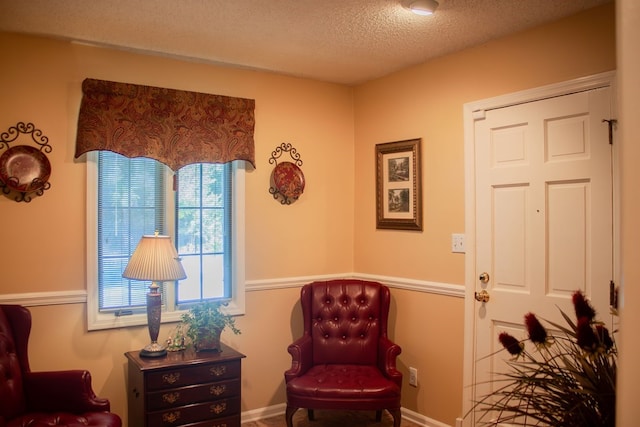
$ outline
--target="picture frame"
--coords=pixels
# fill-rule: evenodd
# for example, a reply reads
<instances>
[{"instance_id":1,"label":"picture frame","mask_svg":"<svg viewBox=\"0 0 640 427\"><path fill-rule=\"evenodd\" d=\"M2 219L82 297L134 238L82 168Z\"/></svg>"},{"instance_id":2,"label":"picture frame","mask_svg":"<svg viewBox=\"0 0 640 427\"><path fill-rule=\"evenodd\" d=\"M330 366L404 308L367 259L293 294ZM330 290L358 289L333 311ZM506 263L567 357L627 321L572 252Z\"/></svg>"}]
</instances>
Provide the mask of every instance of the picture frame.
<instances>
[{"instance_id":1,"label":"picture frame","mask_svg":"<svg viewBox=\"0 0 640 427\"><path fill-rule=\"evenodd\" d=\"M377 144L375 148L376 156L376 229L382 229L411 230L422 231L422 201L421 178L421 138Z\"/></svg>"}]
</instances>

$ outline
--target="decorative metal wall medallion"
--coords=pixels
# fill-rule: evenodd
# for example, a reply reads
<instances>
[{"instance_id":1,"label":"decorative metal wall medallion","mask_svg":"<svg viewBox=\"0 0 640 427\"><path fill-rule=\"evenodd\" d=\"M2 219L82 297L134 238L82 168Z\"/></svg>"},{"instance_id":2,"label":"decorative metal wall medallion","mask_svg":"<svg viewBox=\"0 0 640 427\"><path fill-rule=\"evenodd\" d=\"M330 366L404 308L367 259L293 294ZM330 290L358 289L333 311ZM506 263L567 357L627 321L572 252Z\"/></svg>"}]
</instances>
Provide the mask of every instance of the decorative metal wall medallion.
<instances>
[{"instance_id":1,"label":"decorative metal wall medallion","mask_svg":"<svg viewBox=\"0 0 640 427\"><path fill-rule=\"evenodd\" d=\"M289 143L283 143L273 151L268 163L276 165L272 172L269 192L273 195L274 199L278 200L283 204L290 204L298 199L303 193L305 186L305 180L304 175L300 167L303 163L297 150ZM283 153L288 153L294 162L287 161L277 162Z\"/></svg>"},{"instance_id":2,"label":"decorative metal wall medallion","mask_svg":"<svg viewBox=\"0 0 640 427\"><path fill-rule=\"evenodd\" d=\"M51 165L45 153L50 153L52 149L47 137L31 123L20 122L15 126L10 127L7 131L0 134L0 150L6 148L5 152L0 155L0 189L5 196L13 199L18 202L31 202L33 195L42 196L50 187L49 178L51 174ZM31 141L37 145L17 145L11 146L21 134L31 135Z\"/></svg>"}]
</instances>

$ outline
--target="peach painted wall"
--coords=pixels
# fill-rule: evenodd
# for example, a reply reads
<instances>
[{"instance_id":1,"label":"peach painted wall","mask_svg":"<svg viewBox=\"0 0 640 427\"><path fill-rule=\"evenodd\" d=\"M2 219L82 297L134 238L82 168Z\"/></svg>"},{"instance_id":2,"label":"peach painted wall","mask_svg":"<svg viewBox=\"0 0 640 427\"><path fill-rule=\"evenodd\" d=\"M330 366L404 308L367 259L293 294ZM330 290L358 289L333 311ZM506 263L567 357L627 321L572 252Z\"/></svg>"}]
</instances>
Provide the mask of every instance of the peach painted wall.
<instances>
[{"instance_id":1,"label":"peach painted wall","mask_svg":"<svg viewBox=\"0 0 640 427\"><path fill-rule=\"evenodd\" d=\"M124 52L42 38L0 33L0 58L4 58L0 82L0 132L21 121L34 123L48 137L53 150L49 157L52 166L51 189L30 203L18 203L0 196L0 222L2 226L0 254L0 296L49 292L82 291L86 289L86 166L84 160L74 160L75 132L83 79L88 77L256 99L256 169L246 174L246 280L271 280L352 272L353 264L353 118L352 89L344 86L265 73ZM83 367L92 370L96 392L110 398L114 411L126 417L125 359L123 353L141 348L149 338L145 327L87 332L84 303L33 307L34 325L30 351L33 370L48 370ZM243 411L284 403L283 373L291 362L285 347L293 340L292 318L300 314L293 309L298 299L298 288L246 293L246 315L238 320L244 334L224 338L244 354ZM268 163L272 151L283 142L291 142L301 155L307 190L297 203L283 206L268 193L272 165ZM164 325L160 337L167 336L172 325Z\"/></svg>"},{"instance_id":2,"label":"peach painted wall","mask_svg":"<svg viewBox=\"0 0 640 427\"><path fill-rule=\"evenodd\" d=\"M438 59L355 88L251 71L110 50L39 38L0 33L0 57L5 58L0 81L0 131L20 121L33 121L51 139L52 187L44 196L24 205L0 197L0 223L4 225L0 250L0 295L85 289L85 165L72 159L81 79L92 77L256 99L256 170L247 174L246 215L247 256L246 273L248 282L275 281L298 277L355 272L413 280L457 284L464 283L464 255L450 253L450 233L464 232L464 193L462 105L470 101L609 70L615 69L613 7L609 5L545 26ZM398 364L406 376L409 365L419 368L419 388L403 387L403 406L428 418L453 425L462 408L463 299L397 288L392 290L391 335L404 348ZM86 367L92 371L97 393L110 397L115 411L126 417L125 351L141 348L148 340L146 327L86 332L84 303L33 307L34 329L30 348L33 370ZM285 347L300 334L297 288L248 291L246 303L247 314L239 319L242 336L225 335L224 340L249 356L243 362L243 412L284 403L283 373L290 361ZM423 138L424 229L423 233L375 230L374 144L416 137ZM280 206L268 193L270 152L282 142L292 142L302 155L307 188L300 201L291 206Z\"/></svg>"},{"instance_id":3,"label":"peach painted wall","mask_svg":"<svg viewBox=\"0 0 640 427\"><path fill-rule=\"evenodd\" d=\"M351 271L353 244L353 177L352 173L353 153L352 89L346 87L270 74L134 54L50 40L3 34L2 52L4 57L11 58L2 68L2 130L20 121L33 121L50 139L53 151L49 157L53 165L51 190L31 204L19 204L0 197L3 212L16 226L7 231L6 238L18 245L5 249L7 265L20 265L33 250L33 236L45 236L63 246L53 251L42 248L48 255L37 260L44 271L56 271L68 280L51 283L40 280L41 274L38 269L11 269L3 273L8 282L6 292L34 291L84 289L84 266L79 270L76 260L84 258L85 175L84 159L74 160L75 132L83 79L88 77L256 99L256 169L247 174L246 210L247 259L246 274L248 280ZM270 174L273 166L268 163L272 151L283 142L291 142L301 155L307 186L306 192L297 203L287 206L276 203L268 192ZM282 252L287 254L286 267L281 258Z\"/></svg>"},{"instance_id":4,"label":"peach painted wall","mask_svg":"<svg viewBox=\"0 0 640 427\"><path fill-rule=\"evenodd\" d=\"M425 63L357 87L355 93L355 187L355 271L378 275L464 285L464 255L451 253L451 233L464 233L464 156L463 105L469 102L616 69L614 7L609 4L554 23L497 40ZM409 387L404 390L403 405L428 417L453 425L461 410L461 370L463 357L463 300L412 293L405 298L404 292L395 291L399 309L395 334L405 346L401 364L416 367L422 380L417 389ZM380 230L375 229L375 144L413 138L422 138L422 155L424 228L423 232Z\"/></svg>"},{"instance_id":5,"label":"peach painted wall","mask_svg":"<svg viewBox=\"0 0 640 427\"><path fill-rule=\"evenodd\" d=\"M640 70L640 3L636 0L617 0L617 20L619 84L618 94L620 107L618 140L621 146L621 177L622 283L621 323L619 337L619 364L617 390L617 426L631 426L638 425L640 421L640 406L637 399L640 394L640 365L637 358L640 353L640 341L638 331L640 320L640 252L638 244L640 240L640 224L638 220L640 209L640 193L637 188L640 181L640 169L638 165L640 157Z\"/></svg>"}]
</instances>

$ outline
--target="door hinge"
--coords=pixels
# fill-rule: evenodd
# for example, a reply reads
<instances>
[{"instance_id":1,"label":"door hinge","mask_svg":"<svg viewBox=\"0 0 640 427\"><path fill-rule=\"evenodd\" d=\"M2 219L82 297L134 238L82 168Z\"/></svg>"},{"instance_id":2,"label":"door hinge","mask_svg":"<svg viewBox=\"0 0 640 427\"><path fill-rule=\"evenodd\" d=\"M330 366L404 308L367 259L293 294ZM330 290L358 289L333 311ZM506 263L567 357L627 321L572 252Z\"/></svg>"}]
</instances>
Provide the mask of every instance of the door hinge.
<instances>
[{"instance_id":1,"label":"door hinge","mask_svg":"<svg viewBox=\"0 0 640 427\"><path fill-rule=\"evenodd\" d=\"M609 144L612 145L613 143L613 131L614 127L617 123L617 121L616 119L612 119L608 120L609 119L603 119L602 122L606 122L608 124L609 136Z\"/></svg>"},{"instance_id":2,"label":"door hinge","mask_svg":"<svg viewBox=\"0 0 640 427\"><path fill-rule=\"evenodd\" d=\"M618 289L615 284L616 283L612 280L610 281L609 298L609 304L612 309L617 310L618 308Z\"/></svg>"}]
</instances>

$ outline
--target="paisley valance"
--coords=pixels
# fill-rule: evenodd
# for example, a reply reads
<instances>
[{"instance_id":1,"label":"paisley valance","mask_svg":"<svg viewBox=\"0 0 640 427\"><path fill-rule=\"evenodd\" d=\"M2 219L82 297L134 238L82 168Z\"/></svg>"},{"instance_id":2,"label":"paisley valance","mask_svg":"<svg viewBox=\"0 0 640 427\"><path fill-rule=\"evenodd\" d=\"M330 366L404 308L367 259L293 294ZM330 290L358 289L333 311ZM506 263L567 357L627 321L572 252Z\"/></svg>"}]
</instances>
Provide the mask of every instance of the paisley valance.
<instances>
[{"instance_id":1,"label":"paisley valance","mask_svg":"<svg viewBox=\"0 0 640 427\"><path fill-rule=\"evenodd\" d=\"M75 157L94 150L106 150L115 152L130 158L145 157L156 159L176 171L186 165L194 163L224 163L236 160L248 160L255 168L254 125L255 100L171 89L91 79L85 79L82 84L83 96L79 113Z\"/></svg>"}]
</instances>

